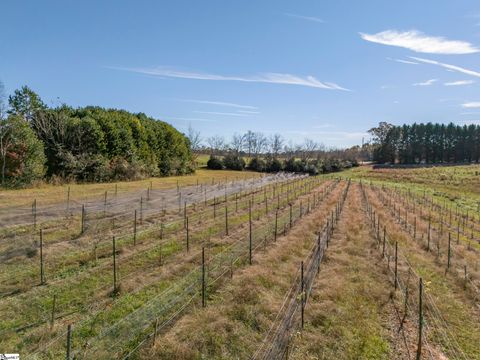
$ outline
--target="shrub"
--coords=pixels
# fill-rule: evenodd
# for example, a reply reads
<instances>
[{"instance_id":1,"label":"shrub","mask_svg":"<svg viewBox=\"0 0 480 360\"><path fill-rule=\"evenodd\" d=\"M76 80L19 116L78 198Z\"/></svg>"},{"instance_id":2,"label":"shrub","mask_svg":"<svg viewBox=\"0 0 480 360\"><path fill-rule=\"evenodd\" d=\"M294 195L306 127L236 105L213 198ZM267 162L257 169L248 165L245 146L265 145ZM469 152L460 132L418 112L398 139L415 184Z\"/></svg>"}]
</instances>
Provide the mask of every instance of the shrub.
<instances>
[{"instance_id":1,"label":"shrub","mask_svg":"<svg viewBox=\"0 0 480 360\"><path fill-rule=\"evenodd\" d=\"M244 170L246 164L243 158L233 154L227 154L223 159L223 164L226 169L235 170L240 170L238 171Z\"/></svg>"},{"instance_id":2,"label":"shrub","mask_svg":"<svg viewBox=\"0 0 480 360\"><path fill-rule=\"evenodd\" d=\"M282 164L278 159L274 158L271 158L267 160L266 167L266 171L269 172L278 172L282 170Z\"/></svg>"},{"instance_id":3,"label":"shrub","mask_svg":"<svg viewBox=\"0 0 480 360\"><path fill-rule=\"evenodd\" d=\"M294 159L296 158L289 158L285 163L284 170L288 172L303 172L303 165L301 161L297 160Z\"/></svg>"},{"instance_id":4,"label":"shrub","mask_svg":"<svg viewBox=\"0 0 480 360\"><path fill-rule=\"evenodd\" d=\"M250 170L255 171L261 172L265 171L266 167L265 161L257 157L250 159L250 161L248 167Z\"/></svg>"},{"instance_id":5,"label":"shrub","mask_svg":"<svg viewBox=\"0 0 480 360\"><path fill-rule=\"evenodd\" d=\"M207 164L207 168L210 169L215 170L219 170L223 169L223 167L222 160L212 155L208 161Z\"/></svg>"}]
</instances>

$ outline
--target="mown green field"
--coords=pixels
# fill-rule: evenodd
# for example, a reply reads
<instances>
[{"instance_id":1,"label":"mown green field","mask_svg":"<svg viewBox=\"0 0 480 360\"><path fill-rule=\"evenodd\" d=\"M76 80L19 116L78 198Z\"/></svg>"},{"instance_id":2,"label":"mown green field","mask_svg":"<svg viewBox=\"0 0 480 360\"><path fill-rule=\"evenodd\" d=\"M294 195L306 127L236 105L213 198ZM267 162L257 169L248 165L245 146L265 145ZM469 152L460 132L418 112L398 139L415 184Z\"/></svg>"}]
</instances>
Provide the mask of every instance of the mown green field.
<instances>
[{"instance_id":1,"label":"mown green field","mask_svg":"<svg viewBox=\"0 0 480 360\"><path fill-rule=\"evenodd\" d=\"M350 169L341 173L341 176L354 179L371 181L375 183L382 183L392 185L418 193L423 194L424 190L427 195L433 196L435 200L442 203L446 202L450 205L461 207L464 211L475 212L480 212L480 165L465 165L463 166L444 166L423 168L401 169L375 169L371 166L362 166Z\"/></svg>"}]
</instances>

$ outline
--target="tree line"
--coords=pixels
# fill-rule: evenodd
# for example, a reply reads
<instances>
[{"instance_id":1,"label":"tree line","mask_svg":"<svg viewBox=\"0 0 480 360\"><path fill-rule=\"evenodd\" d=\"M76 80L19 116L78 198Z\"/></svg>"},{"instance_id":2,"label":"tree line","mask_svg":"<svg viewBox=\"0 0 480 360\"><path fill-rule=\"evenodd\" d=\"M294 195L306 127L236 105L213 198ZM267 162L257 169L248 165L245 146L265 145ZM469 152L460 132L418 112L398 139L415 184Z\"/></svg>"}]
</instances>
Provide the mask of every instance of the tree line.
<instances>
[{"instance_id":1,"label":"tree line","mask_svg":"<svg viewBox=\"0 0 480 360\"><path fill-rule=\"evenodd\" d=\"M375 143L374 160L381 163L417 164L422 163L463 163L480 162L480 126L472 124L468 125L442 124L435 123L417 124L397 126L383 122L368 131L372 134Z\"/></svg>"},{"instance_id":2,"label":"tree line","mask_svg":"<svg viewBox=\"0 0 480 360\"><path fill-rule=\"evenodd\" d=\"M167 123L148 117L142 113L134 114L123 110L109 109L91 106L75 108L65 105L54 107L48 107L35 92L25 86L15 92L9 97L7 102L2 88L0 88L0 148L1 182L3 186L20 186L44 179L54 180L99 181L136 179L152 176L164 176L185 174L194 171L190 142L187 137Z\"/></svg>"},{"instance_id":3,"label":"tree line","mask_svg":"<svg viewBox=\"0 0 480 360\"><path fill-rule=\"evenodd\" d=\"M224 137L218 135L202 139L199 132L189 128L188 135L195 154L204 153L210 154L210 158L207 164L207 168L214 169L242 170L247 169L262 172L276 172L281 171L309 173L313 175L317 174L343 170L343 169L358 165L358 159L365 156L366 150L358 146L347 149L327 149L324 145L307 138L300 144L287 143L281 134L276 133L269 136L259 132L248 131L242 134L234 133L229 143Z\"/></svg>"}]
</instances>

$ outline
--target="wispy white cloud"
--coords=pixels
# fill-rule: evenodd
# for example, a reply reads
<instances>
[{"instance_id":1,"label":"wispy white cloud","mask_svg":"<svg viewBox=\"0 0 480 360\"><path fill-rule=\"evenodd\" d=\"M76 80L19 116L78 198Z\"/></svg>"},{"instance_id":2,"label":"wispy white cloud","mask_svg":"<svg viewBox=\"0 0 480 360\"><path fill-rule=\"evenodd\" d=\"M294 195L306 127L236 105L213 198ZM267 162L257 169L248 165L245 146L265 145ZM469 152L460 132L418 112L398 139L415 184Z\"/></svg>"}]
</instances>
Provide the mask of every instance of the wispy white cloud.
<instances>
[{"instance_id":1,"label":"wispy white cloud","mask_svg":"<svg viewBox=\"0 0 480 360\"><path fill-rule=\"evenodd\" d=\"M480 115L480 112L463 112L461 113L459 114L461 115Z\"/></svg>"},{"instance_id":2,"label":"wispy white cloud","mask_svg":"<svg viewBox=\"0 0 480 360\"><path fill-rule=\"evenodd\" d=\"M467 85L475 83L475 81L473 80L460 80L456 81L450 82L445 82L444 85L447 86L460 86Z\"/></svg>"},{"instance_id":3,"label":"wispy white cloud","mask_svg":"<svg viewBox=\"0 0 480 360\"><path fill-rule=\"evenodd\" d=\"M218 112L212 111L211 111L193 111L194 113L207 114L214 115L231 116L243 117L247 117L249 115L238 113Z\"/></svg>"},{"instance_id":4,"label":"wispy white cloud","mask_svg":"<svg viewBox=\"0 0 480 360\"><path fill-rule=\"evenodd\" d=\"M247 105L243 105L234 103L218 101L201 100L191 99L178 99L182 101L195 103L202 104L206 104L222 106L238 108L243 109L249 109L254 110L258 109L258 107Z\"/></svg>"},{"instance_id":5,"label":"wispy white cloud","mask_svg":"<svg viewBox=\"0 0 480 360\"><path fill-rule=\"evenodd\" d=\"M259 113L261 112L257 111L243 110L239 110L236 112L247 114L261 114Z\"/></svg>"},{"instance_id":6,"label":"wispy white cloud","mask_svg":"<svg viewBox=\"0 0 480 360\"><path fill-rule=\"evenodd\" d=\"M475 71L471 70L458 66L444 63L433 60L415 57L410 57L410 58L420 62L440 66L452 71L457 72L463 73L469 75L477 77L480 77L480 72Z\"/></svg>"},{"instance_id":7,"label":"wispy white cloud","mask_svg":"<svg viewBox=\"0 0 480 360\"><path fill-rule=\"evenodd\" d=\"M461 104L462 107L465 108L480 108L480 101L476 102L469 102Z\"/></svg>"},{"instance_id":8,"label":"wispy white cloud","mask_svg":"<svg viewBox=\"0 0 480 360\"><path fill-rule=\"evenodd\" d=\"M409 49L416 52L438 54L469 54L479 52L480 50L468 42L456 40L449 40L443 37L428 36L419 31L415 30L405 31L388 30L374 34L360 33L361 38L368 41L385 45L401 47Z\"/></svg>"},{"instance_id":9,"label":"wispy white cloud","mask_svg":"<svg viewBox=\"0 0 480 360\"><path fill-rule=\"evenodd\" d=\"M413 86L428 86L432 85L439 80L436 79L430 79L423 82L415 83L414 82Z\"/></svg>"},{"instance_id":10,"label":"wispy white cloud","mask_svg":"<svg viewBox=\"0 0 480 360\"><path fill-rule=\"evenodd\" d=\"M222 81L234 81L247 82L266 83L277 84L296 85L317 88L326 89L351 91L332 82L323 82L310 75L306 76L300 76L282 73L264 73L248 76L228 76L209 73L184 71L165 67L147 68L136 68L114 67L108 67L114 69L155 76L201 80Z\"/></svg>"},{"instance_id":11,"label":"wispy white cloud","mask_svg":"<svg viewBox=\"0 0 480 360\"><path fill-rule=\"evenodd\" d=\"M387 59L393 61L406 64L414 65L418 65L418 63L416 62L406 60L398 59L388 58L387 56Z\"/></svg>"},{"instance_id":12,"label":"wispy white cloud","mask_svg":"<svg viewBox=\"0 0 480 360\"><path fill-rule=\"evenodd\" d=\"M286 16L292 17L305 20L321 23L323 23L325 22L321 19L317 17L307 16L290 13L285 13Z\"/></svg>"}]
</instances>

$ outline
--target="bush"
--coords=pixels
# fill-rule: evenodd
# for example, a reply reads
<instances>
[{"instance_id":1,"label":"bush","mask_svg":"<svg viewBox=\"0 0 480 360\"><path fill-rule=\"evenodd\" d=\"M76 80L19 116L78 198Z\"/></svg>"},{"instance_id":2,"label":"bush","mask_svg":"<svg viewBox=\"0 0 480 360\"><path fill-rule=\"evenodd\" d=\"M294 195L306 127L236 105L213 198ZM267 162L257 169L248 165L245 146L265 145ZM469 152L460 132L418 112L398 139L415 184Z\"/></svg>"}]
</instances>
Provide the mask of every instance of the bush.
<instances>
[{"instance_id":1,"label":"bush","mask_svg":"<svg viewBox=\"0 0 480 360\"><path fill-rule=\"evenodd\" d=\"M310 175L318 175L319 173L319 171L316 165L312 164L307 164L305 168L305 172L306 172Z\"/></svg>"},{"instance_id":2,"label":"bush","mask_svg":"<svg viewBox=\"0 0 480 360\"><path fill-rule=\"evenodd\" d=\"M221 170L223 169L223 165L222 160L212 155L208 161L207 163L207 167L208 169L217 170Z\"/></svg>"},{"instance_id":3,"label":"bush","mask_svg":"<svg viewBox=\"0 0 480 360\"><path fill-rule=\"evenodd\" d=\"M289 158L285 163L284 170L288 172L303 172L303 165L301 161L297 160L294 159L296 158Z\"/></svg>"},{"instance_id":4,"label":"bush","mask_svg":"<svg viewBox=\"0 0 480 360\"><path fill-rule=\"evenodd\" d=\"M255 171L261 172L265 171L266 167L266 165L265 161L259 158L255 157L250 160L248 167L250 170Z\"/></svg>"},{"instance_id":5,"label":"bush","mask_svg":"<svg viewBox=\"0 0 480 360\"><path fill-rule=\"evenodd\" d=\"M270 158L272 159L268 159L266 165L266 171L269 172L280 172L282 169L282 164L279 160L275 158Z\"/></svg>"},{"instance_id":6,"label":"bush","mask_svg":"<svg viewBox=\"0 0 480 360\"><path fill-rule=\"evenodd\" d=\"M234 170L238 170L239 171L244 170L246 164L243 158L233 154L227 154L223 159L223 164L226 169Z\"/></svg>"}]
</instances>

